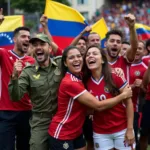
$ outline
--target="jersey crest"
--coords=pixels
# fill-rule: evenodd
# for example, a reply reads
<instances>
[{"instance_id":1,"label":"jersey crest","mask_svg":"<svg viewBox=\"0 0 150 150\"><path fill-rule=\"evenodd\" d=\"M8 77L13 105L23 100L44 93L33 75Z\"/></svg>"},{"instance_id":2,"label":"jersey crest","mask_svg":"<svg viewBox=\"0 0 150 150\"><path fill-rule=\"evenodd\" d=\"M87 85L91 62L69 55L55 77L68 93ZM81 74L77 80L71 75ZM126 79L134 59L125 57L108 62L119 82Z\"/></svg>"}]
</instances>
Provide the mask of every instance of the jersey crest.
<instances>
[{"instance_id":1,"label":"jersey crest","mask_svg":"<svg viewBox=\"0 0 150 150\"><path fill-rule=\"evenodd\" d=\"M134 72L135 76L140 76L141 72L140 74L140 71L136 71Z\"/></svg>"},{"instance_id":2,"label":"jersey crest","mask_svg":"<svg viewBox=\"0 0 150 150\"><path fill-rule=\"evenodd\" d=\"M105 85L104 90L106 93L109 93L109 90Z\"/></svg>"}]
</instances>

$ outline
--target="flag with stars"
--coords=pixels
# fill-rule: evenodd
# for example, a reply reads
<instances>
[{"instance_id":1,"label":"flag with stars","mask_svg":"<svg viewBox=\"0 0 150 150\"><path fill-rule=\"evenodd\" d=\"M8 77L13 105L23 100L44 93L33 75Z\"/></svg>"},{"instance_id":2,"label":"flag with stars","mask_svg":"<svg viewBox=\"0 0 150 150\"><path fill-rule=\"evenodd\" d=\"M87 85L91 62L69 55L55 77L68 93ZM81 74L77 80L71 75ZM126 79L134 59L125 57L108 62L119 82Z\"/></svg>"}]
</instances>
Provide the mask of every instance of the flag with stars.
<instances>
[{"instance_id":1,"label":"flag with stars","mask_svg":"<svg viewBox=\"0 0 150 150\"><path fill-rule=\"evenodd\" d=\"M13 49L13 31L18 27L20 27L24 25L24 17L21 15L18 15L14 16L6 16L3 22L0 26L0 48Z\"/></svg>"}]
</instances>

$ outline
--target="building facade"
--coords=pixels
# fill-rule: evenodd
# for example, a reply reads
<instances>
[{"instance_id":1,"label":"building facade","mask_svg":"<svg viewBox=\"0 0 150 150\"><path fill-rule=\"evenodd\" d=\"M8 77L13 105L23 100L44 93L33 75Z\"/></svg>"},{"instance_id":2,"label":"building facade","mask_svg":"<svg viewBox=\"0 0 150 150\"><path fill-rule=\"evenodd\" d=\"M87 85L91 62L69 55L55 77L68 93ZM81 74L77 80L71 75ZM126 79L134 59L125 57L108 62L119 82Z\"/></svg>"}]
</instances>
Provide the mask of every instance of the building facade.
<instances>
[{"instance_id":1,"label":"building facade","mask_svg":"<svg viewBox=\"0 0 150 150\"><path fill-rule=\"evenodd\" d=\"M104 0L68 0L71 4L71 6L77 10L87 19L91 19L94 14L95 14L97 9L101 9L99 8L104 4Z\"/></svg>"}]
</instances>

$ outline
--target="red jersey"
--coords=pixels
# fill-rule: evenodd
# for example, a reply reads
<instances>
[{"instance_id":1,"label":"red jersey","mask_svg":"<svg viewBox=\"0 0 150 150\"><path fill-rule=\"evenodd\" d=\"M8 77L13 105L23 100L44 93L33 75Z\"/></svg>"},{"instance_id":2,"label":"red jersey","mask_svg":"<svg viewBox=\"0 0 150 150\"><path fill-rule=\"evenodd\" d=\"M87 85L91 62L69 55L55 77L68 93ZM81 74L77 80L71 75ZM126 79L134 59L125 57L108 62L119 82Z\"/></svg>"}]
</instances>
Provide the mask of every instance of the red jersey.
<instances>
[{"instance_id":1,"label":"red jersey","mask_svg":"<svg viewBox=\"0 0 150 150\"><path fill-rule=\"evenodd\" d=\"M143 79L143 76L146 70L147 70L147 66L142 62L141 62L137 64L131 64L130 71L130 85L133 84L136 79ZM133 89L133 94L132 99L135 113L136 112L138 112L138 105L139 99L138 101L139 96L140 88L136 87L134 88Z\"/></svg>"},{"instance_id":2,"label":"red jersey","mask_svg":"<svg viewBox=\"0 0 150 150\"><path fill-rule=\"evenodd\" d=\"M58 47L57 51L55 55L56 56L62 56L63 52L63 50Z\"/></svg>"},{"instance_id":3,"label":"red jersey","mask_svg":"<svg viewBox=\"0 0 150 150\"><path fill-rule=\"evenodd\" d=\"M62 49L58 47L57 52L55 53L52 51L50 54L54 56L62 56L63 52L63 50Z\"/></svg>"},{"instance_id":4,"label":"red jersey","mask_svg":"<svg viewBox=\"0 0 150 150\"><path fill-rule=\"evenodd\" d=\"M65 77L62 80L59 88L58 99L58 109L56 114L53 118L49 127L49 129L48 131L50 135L57 139L64 140L71 140L76 138L82 134L82 129L86 114L86 107L80 103L78 102L77 98L86 91L82 82L82 81L73 75L69 73L66 73Z\"/></svg>"},{"instance_id":5,"label":"red jersey","mask_svg":"<svg viewBox=\"0 0 150 150\"><path fill-rule=\"evenodd\" d=\"M121 131L122 130L126 128L127 128L127 123L126 110L125 105L121 102L112 108L102 111L103 112L94 111L93 120L93 130L95 133L102 134L110 134ZM108 89L105 85L104 76L102 76L100 80L98 82L96 81L91 77L88 81L87 85L88 91L92 94L100 101L115 97L110 93ZM120 89L126 86L127 84L127 83L126 79L122 77L118 77L115 73L112 73L112 78L118 89Z\"/></svg>"},{"instance_id":6,"label":"red jersey","mask_svg":"<svg viewBox=\"0 0 150 150\"><path fill-rule=\"evenodd\" d=\"M146 55L148 56L144 56L143 55L142 60L148 67L148 62L150 59L150 55Z\"/></svg>"},{"instance_id":7,"label":"red jersey","mask_svg":"<svg viewBox=\"0 0 150 150\"><path fill-rule=\"evenodd\" d=\"M113 62L109 62L110 66L113 68L121 68L124 72L126 78L129 83L129 70L130 64L127 60L127 59L122 56L118 56L117 60L116 60Z\"/></svg>"},{"instance_id":8,"label":"red jersey","mask_svg":"<svg viewBox=\"0 0 150 150\"><path fill-rule=\"evenodd\" d=\"M22 60L24 65L28 65L28 63L34 63L34 59L32 57L28 56L19 57L13 50L0 49L0 110L5 110L18 111L27 110L31 110L31 104L29 98L29 97L26 93L24 96L19 102L15 102L11 101L10 96L9 98L8 86L13 69L14 63L17 60L15 59L20 59Z\"/></svg>"}]
</instances>

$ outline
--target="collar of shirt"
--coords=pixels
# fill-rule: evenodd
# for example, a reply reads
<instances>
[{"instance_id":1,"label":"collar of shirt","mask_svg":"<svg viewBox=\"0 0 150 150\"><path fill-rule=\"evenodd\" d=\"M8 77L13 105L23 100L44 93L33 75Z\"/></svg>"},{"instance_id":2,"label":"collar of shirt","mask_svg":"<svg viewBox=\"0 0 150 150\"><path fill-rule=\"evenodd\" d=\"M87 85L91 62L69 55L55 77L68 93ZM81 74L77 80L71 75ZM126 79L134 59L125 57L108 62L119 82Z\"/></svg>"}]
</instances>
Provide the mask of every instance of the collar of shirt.
<instances>
[{"instance_id":1,"label":"collar of shirt","mask_svg":"<svg viewBox=\"0 0 150 150\"><path fill-rule=\"evenodd\" d=\"M50 67L53 65L57 67L58 66L56 62L51 58L50 59ZM36 72L41 68L37 61L36 60L35 66Z\"/></svg>"}]
</instances>

